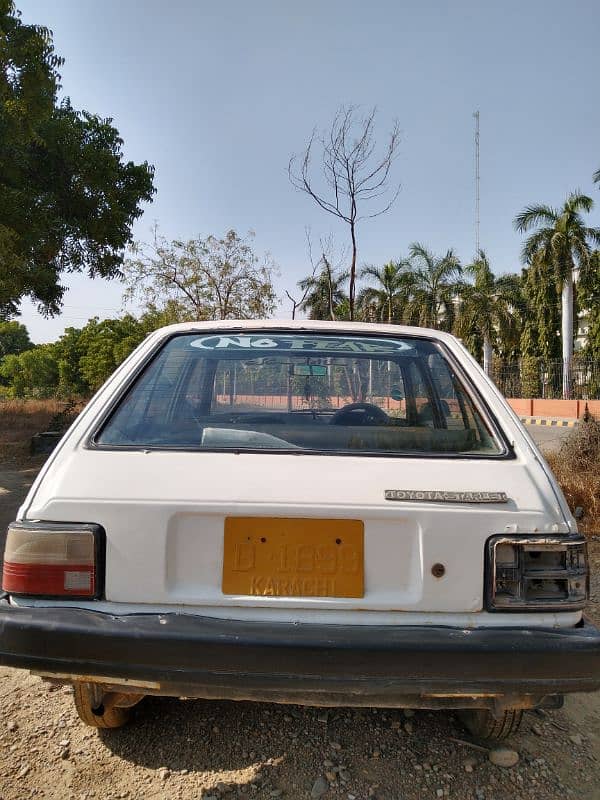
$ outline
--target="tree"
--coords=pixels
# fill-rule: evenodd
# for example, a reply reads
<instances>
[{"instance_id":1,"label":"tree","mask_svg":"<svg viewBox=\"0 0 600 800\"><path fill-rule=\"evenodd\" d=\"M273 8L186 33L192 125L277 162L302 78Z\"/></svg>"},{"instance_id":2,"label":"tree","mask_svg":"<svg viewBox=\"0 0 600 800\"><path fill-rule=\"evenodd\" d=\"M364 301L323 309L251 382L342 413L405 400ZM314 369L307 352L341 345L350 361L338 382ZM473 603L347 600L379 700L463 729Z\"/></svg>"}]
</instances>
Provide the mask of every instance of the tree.
<instances>
[{"instance_id":1,"label":"tree","mask_svg":"<svg viewBox=\"0 0 600 800\"><path fill-rule=\"evenodd\" d=\"M460 301L456 325L457 334L467 340L474 336L482 342L484 372L491 376L493 351L498 349L498 342L502 340L518 340L518 318L515 312L520 299L515 283L510 276L497 277L493 274L487 256L481 248L476 259L464 268L463 273L471 278L473 282L463 284L460 290Z\"/></svg>"},{"instance_id":2,"label":"tree","mask_svg":"<svg viewBox=\"0 0 600 800\"><path fill-rule=\"evenodd\" d=\"M581 307L585 309L588 330L585 351L587 357L600 361L600 250L595 250L590 259L590 267L581 279L579 296Z\"/></svg>"},{"instance_id":3,"label":"tree","mask_svg":"<svg viewBox=\"0 0 600 800\"><path fill-rule=\"evenodd\" d=\"M581 212L589 213L594 206L591 198L578 192L570 193L562 207L558 209L545 205L527 206L515 219L515 227L519 233L535 230L526 240L522 249L523 263L530 265L537 261L538 268L544 265L561 291L561 328L563 371L563 398L569 398L571 393L571 375L573 344L573 283L575 270L579 270L579 279L583 278L590 267L591 245L600 243L600 229L585 226Z\"/></svg>"},{"instance_id":4,"label":"tree","mask_svg":"<svg viewBox=\"0 0 600 800\"><path fill-rule=\"evenodd\" d=\"M311 274L296 285L300 288L301 283L301 294L294 296L286 289L285 294L292 304L292 314L291 318L295 319L297 311L303 309L307 297L314 287L315 280L322 270L327 262L331 262L331 254L333 251L333 241L332 236L325 240L320 239L320 248L321 256L317 261L313 256L313 250L310 229L307 227L305 231L307 242L308 254L311 267Z\"/></svg>"},{"instance_id":5,"label":"tree","mask_svg":"<svg viewBox=\"0 0 600 800\"><path fill-rule=\"evenodd\" d=\"M429 327L451 330L454 318L454 306L460 286L459 281L462 270L459 260L451 249L442 257L436 256L423 245L419 243L412 243L409 249L410 270L407 276L407 284L410 294L405 316L410 322Z\"/></svg>"},{"instance_id":6,"label":"tree","mask_svg":"<svg viewBox=\"0 0 600 800\"><path fill-rule=\"evenodd\" d=\"M276 268L269 254L259 260L250 244L251 233L243 239L232 229L221 239L211 236L185 241L168 241L155 230L152 244L138 244L134 246L132 256L125 261L124 278L127 288L124 297L141 299L147 309L163 309L170 301L180 308L182 316L190 320L239 319L252 319L270 316L274 312L276 297L273 282Z\"/></svg>"},{"instance_id":7,"label":"tree","mask_svg":"<svg viewBox=\"0 0 600 800\"><path fill-rule=\"evenodd\" d=\"M523 357L531 359L541 358L546 362L559 358L561 352L559 332L560 328L560 299L552 270L539 255L532 259L532 263L523 271L523 292L525 300L526 310L521 340L521 352Z\"/></svg>"},{"instance_id":8,"label":"tree","mask_svg":"<svg viewBox=\"0 0 600 800\"><path fill-rule=\"evenodd\" d=\"M58 383L58 371L54 344L43 344L18 354L13 354L5 356L0 363L0 376L8 385L8 392L9 396L20 398L30 396L45 398L55 394Z\"/></svg>"},{"instance_id":9,"label":"tree","mask_svg":"<svg viewBox=\"0 0 600 800\"><path fill-rule=\"evenodd\" d=\"M0 357L11 354L18 354L33 347L26 326L16 321L0 321Z\"/></svg>"},{"instance_id":10,"label":"tree","mask_svg":"<svg viewBox=\"0 0 600 800\"><path fill-rule=\"evenodd\" d=\"M521 356L521 346L524 322L527 312L527 308L522 275L518 273L506 273L497 277L496 282L501 294L509 305L511 318L510 324L499 329L496 342L497 354L502 361L515 360Z\"/></svg>"},{"instance_id":11,"label":"tree","mask_svg":"<svg viewBox=\"0 0 600 800\"><path fill-rule=\"evenodd\" d=\"M81 331L78 344L81 354L79 362L79 369L81 377L92 390L98 389L108 378L120 363L143 341L147 332L137 319L129 313L120 318L100 320L96 318L91 319Z\"/></svg>"},{"instance_id":12,"label":"tree","mask_svg":"<svg viewBox=\"0 0 600 800\"><path fill-rule=\"evenodd\" d=\"M376 110L372 110L366 117L362 117L354 106L340 108L336 114L329 131L319 134L314 130L301 157L293 156L288 164L288 175L293 185L310 196L321 209L336 217L348 225L351 244L351 260L349 272L349 319L354 320L358 250L357 229L360 221L381 215L391 208L399 192L399 185L389 193L388 181L399 143L399 127L395 122L382 155L375 155L376 144L374 129ZM314 176L312 159L315 148L319 148L320 169L316 172L322 179ZM382 206L377 207L378 200Z\"/></svg>"},{"instance_id":13,"label":"tree","mask_svg":"<svg viewBox=\"0 0 600 800\"><path fill-rule=\"evenodd\" d=\"M68 326L55 344L54 351L56 359L58 372L58 380L57 393L60 397L69 398L90 395L91 387L81 373L80 364L81 359L85 352L82 340L83 330Z\"/></svg>"},{"instance_id":14,"label":"tree","mask_svg":"<svg viewBox=\"0 0 600 800\"><path fill-rule=\"evenodd\" d=\"M361 278L371 278L375 284L363 288L358 297L358 305L363 311L363 315L367 320L374 314L377 321L391 323L400 321L404 307L408 299L408 288L409 284L407 270L409 266L409 260L405 259L398 262L390 262L379 268L372 266L365 267L361 272Z\"/></svg>"},{"instance_id":15,"label":"tree","mask_svg":"<svg viewBox=\"0 0 600 800\"><path fill-rule=\"evenodd\" d=\"M161 309L151 308L139 318L126 314L119 318L102 320L91 318L83 328L67 328L57 342L36 347L30 344L30 349L19 354L10 354L0 360L0 378L8 387L8 395L21 397L30 396L38 397L57 396L65 398L87 396L107 379L121 362L154 330L181 320L179 306L168 303Z\"/></svg>"},{"instance_id":16,"label":"tree","mask_svg":"<svg viewBox=\"0 0 600 800\"><path fill-rule=\"evenodd\" d=\"M297 283L303 294L304 298L300 307L302 311L307 311L310 319L323 320L334 320L339 317L340 306L344 305L347 300L344 285L348 279L350 273L336 271L327 257L324 253L321 258L322 266L321 271L305 278Z\"/></svg>"},{"instance_id":17,"label":"tree","mask_svg":"<svg viewBox=\"0 0 600 800\"><path fill-rule=\"evenodd\" d=\"M73 109L68 99L58 100L60 59L54 52L51 32L43 27L23 24L11 0L0 0L0 313L9 316L17 313L21 299L26 296L38 302L45 313L53 314L59 311L65 288L60 281L61 273L87 271L90 277L114 277L119 274L125 247L131 239L131 225L142 213L141 202L151 200L153 193L153 168L145 162L139 165L123 160L123 142L110 120Z\"/></svg>"}]
</instances>

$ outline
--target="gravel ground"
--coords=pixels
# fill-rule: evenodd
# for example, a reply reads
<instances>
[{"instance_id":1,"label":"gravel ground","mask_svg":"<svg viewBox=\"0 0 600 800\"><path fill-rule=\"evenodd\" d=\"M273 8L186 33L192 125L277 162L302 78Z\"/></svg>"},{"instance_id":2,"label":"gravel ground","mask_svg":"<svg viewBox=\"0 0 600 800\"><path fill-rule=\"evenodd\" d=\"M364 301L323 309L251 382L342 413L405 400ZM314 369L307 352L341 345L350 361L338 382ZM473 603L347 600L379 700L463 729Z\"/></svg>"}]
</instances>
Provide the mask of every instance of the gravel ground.
<instances>
[{"instance_id":1,"label":"gravel ground","mask_svg":"<svg viewBox=\"0 0 600 800\"><path fill-rule=\"evenodd\" d=\"M4 669L0 673L0 705L2 709L2 731L0 735L0 797L6 800L27 798L165 798L280 798L391 798L407 800L443 797L498 800L574 798L590 800L600 797L599 734L599 707L577 697L564 711L528 715L523 731L509 743L521 756L517 767L505 768L492 765L485 750L473 746L453 715L442 713L365 710L327 710L245 703L147 699L136 709L133 724L121 730L97 732L78 722L68 688L53 688L22 672Z\"/></svg>"},{"instance_id":2,"label":"gravel ground","mask_svg":"<svg viewBox=\"0 0 600 800\"><path fill-rule=\"evenodd\" d=\"M116 798L175 800L264 800L307 798L329 800L415 800L450 797L459 800L554 800L561 798L600 800L600 694L570 696L563 710L527 714L522 730L508 745L519 754L519 763L510 769L491 764L488 751L474 744L453 714L441 712L337 709L328 710L261 704L148 698L134 709L132 725L117 731L99 731L86 727L76 716L69 688L54 687L24 672L0 667L0 800L22 800L29 797L53 800L109 800ZM600 541L590 541L593 601L588 614L600 624ZM23 487L32 479L30 470L21 477L11 472L9 493L0 494L0 517L15 508ZM0 471L0 487L9 485Z\"/></svg>"}]
</instances>

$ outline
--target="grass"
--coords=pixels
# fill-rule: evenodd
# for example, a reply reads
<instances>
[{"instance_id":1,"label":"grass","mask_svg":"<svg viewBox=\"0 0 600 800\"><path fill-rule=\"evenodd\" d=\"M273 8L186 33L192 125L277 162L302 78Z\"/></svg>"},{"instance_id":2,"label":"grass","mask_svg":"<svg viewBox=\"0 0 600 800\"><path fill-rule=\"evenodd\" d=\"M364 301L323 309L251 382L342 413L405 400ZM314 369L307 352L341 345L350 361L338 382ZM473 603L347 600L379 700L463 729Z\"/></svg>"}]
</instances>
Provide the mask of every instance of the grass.
<instances>
[{"instance_id":1,"label":"grass","mask_svg":"<svg viewBox=\"0 0 600 800\"><path fill-rule=\"evenodd\" d=\"M0 461L6 463L20 464L29 458L31 437L35 434L43 431L65 427L73 416L73 411L69 412L69 404L55 399L35 400L0 400Z\"/></svg>"},{"instance_id":2,"label":"grass","mask_svg":"<svg viewBox=\"0 0 600 800\"><path fill-rule=\"evenodd\" d=\"M574 428L557 453L550 453L546 457L561 487L571 509L581 507L585 513L579 524L580 530L588 534L600 533L600 423L591 416L588 420L583 420Z\"/></svg>"}]
</instances>

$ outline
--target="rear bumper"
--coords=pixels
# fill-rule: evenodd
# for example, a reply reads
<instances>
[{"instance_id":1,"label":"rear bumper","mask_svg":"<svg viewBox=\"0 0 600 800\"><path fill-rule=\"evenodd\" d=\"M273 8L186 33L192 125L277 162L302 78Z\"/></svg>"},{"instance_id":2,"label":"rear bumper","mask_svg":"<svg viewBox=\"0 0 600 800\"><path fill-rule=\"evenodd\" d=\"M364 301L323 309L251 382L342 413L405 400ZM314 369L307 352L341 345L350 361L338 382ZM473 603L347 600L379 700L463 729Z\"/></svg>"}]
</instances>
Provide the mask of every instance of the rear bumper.
<instances>
[{"instance_id":1,"label":"rear bumper","mask_svg":"<svg viewBox=\"0 0 600 800\"><path fill-rule=\"evenodd\" d=\"M420 698L420 705L431 707L486 705L472 697L504 698L508 706L518 697L531 696L531 705L542 703L545 696L600 689L600 632L589 623L570 629L476 628L316 625L247 622L177 614L146 614L119 616L72 608L15 608L3 600L0 604L0 664L32 670L60 680L92 679L108 686L137 686L142 693L240 699L256 699L324 705L409 705L407 698Z\"/></svg>"}]
</instances>

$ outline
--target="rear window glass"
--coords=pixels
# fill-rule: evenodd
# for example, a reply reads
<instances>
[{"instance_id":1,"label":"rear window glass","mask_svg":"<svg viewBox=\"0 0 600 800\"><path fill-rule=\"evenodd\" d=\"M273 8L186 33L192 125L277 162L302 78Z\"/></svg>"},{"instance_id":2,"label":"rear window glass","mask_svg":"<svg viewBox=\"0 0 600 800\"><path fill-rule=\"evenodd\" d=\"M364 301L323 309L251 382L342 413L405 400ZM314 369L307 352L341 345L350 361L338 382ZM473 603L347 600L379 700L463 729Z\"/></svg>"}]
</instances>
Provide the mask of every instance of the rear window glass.
<instances>
[{"instance_id":1,"label":"rear window glass","mask_svg":"<svg viewBox=\"0 0 600 800\"><path fill-rule=\"evenodd\" d=\"M466 391L452 367L434 343L424 339L294 333L254 333L248 334L188 334L172 337L145 368L96 437L99 445L189 449L369 453L412 453L497 454L502 451L489 424Z\"/></svg>"}]
</instances>

